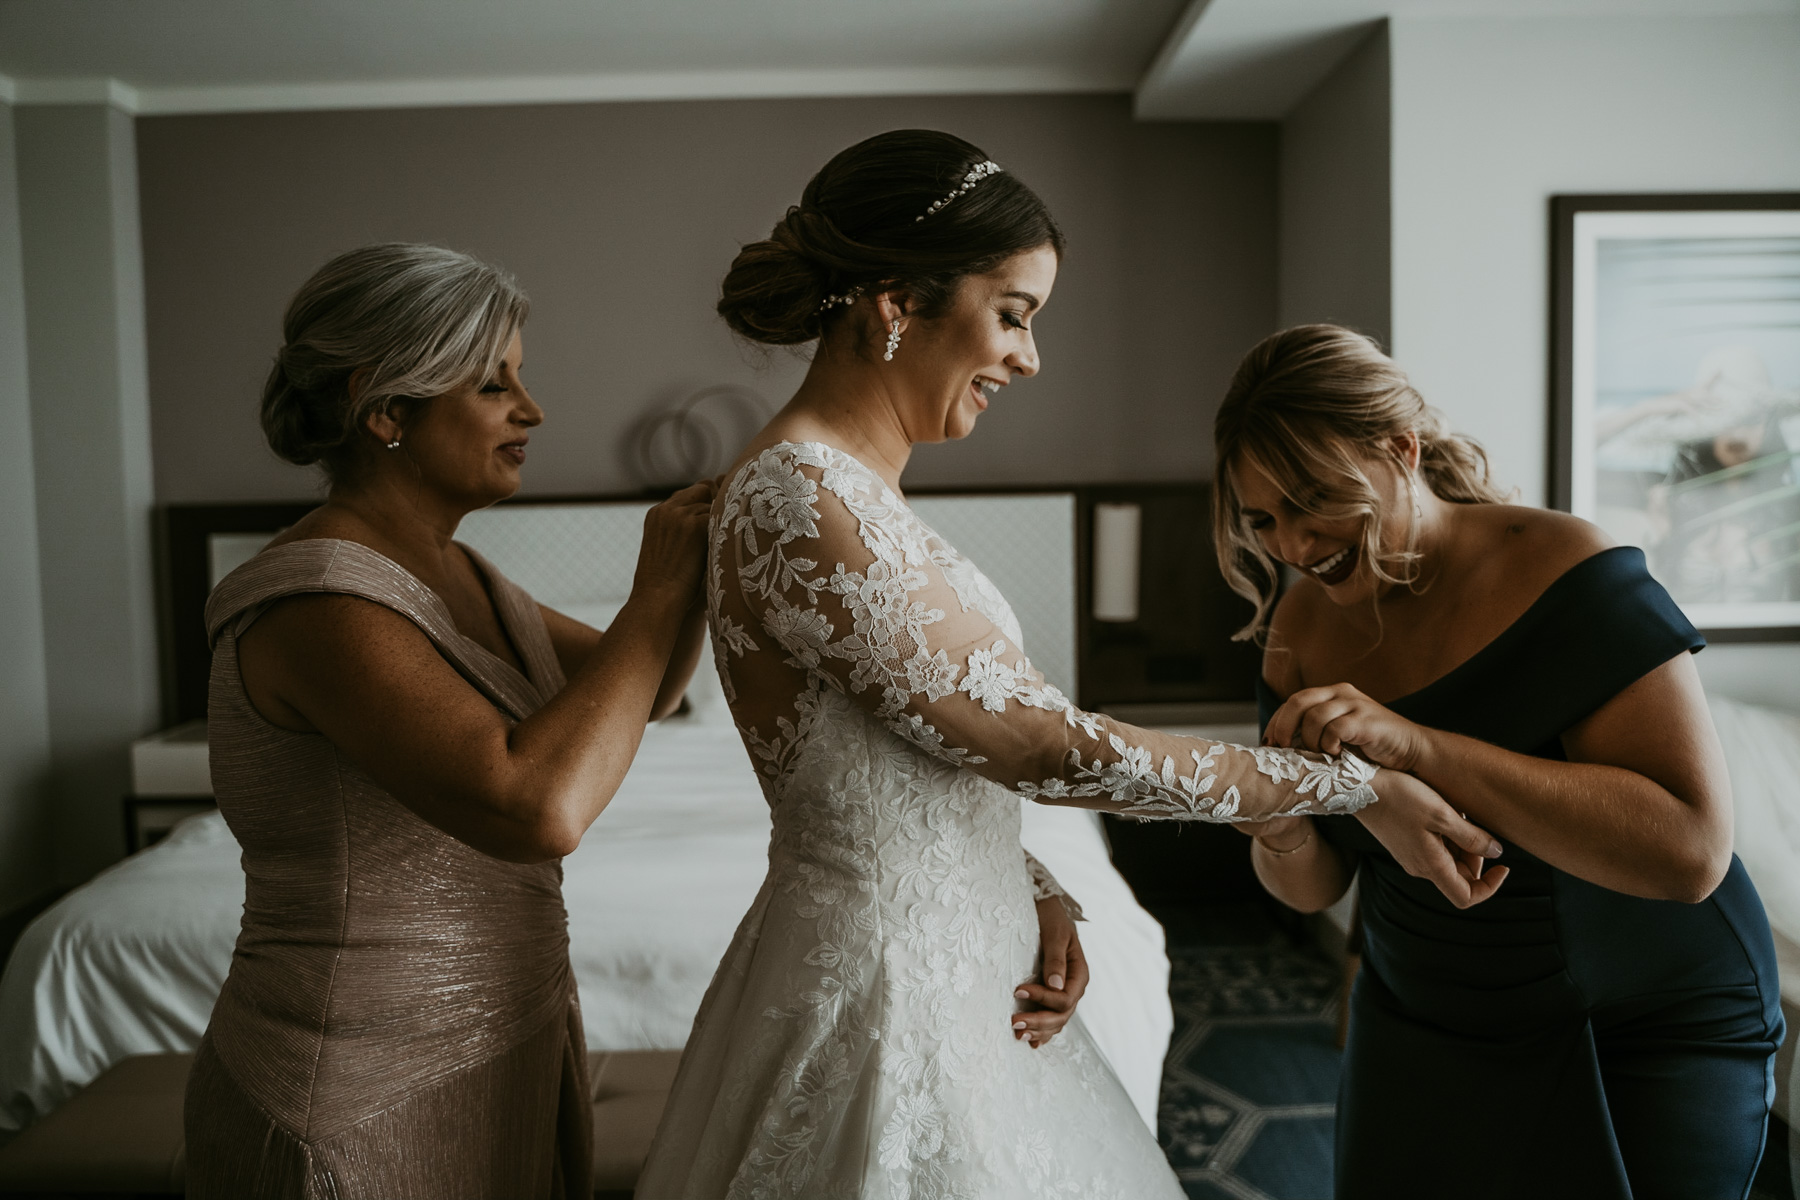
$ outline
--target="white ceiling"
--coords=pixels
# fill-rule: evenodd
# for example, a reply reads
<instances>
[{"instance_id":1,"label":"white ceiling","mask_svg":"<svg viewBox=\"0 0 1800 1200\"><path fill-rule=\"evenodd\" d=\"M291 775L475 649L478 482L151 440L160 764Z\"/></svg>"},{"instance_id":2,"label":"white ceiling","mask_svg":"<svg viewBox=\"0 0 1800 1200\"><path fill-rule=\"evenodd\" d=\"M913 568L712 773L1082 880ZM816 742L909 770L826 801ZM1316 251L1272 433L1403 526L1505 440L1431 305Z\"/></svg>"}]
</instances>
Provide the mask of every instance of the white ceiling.
<instances>
[{"instance_id":1,"label":"white ceiling","mask_svg":"<svg viewBox=\"0 0 1800 1200\"><path fill-rule=\"evenodd\" d=\"M58 91L37 81L112 78L136 92L146 111L381 103L743 95L1022 91L1130 91L1182 13L1185 0L227 0L0 0L0 72L13 78L22 99Z\"/></svg>"},{"instance_id":2,"label":"white ceiling","mask_svg":"<svg viewBox=\"0 0 1800 1200\"><path fill-rule=\"evenodd\" d=\"M1286 115L1379 21L1389 16L1441 19L1464 17L1582 17L1667 15L1712 16L1765 13L1800 13L1800 0L1209 0L1193 0L1137 88L1136 111L1144 119L1278 119Z\"/></svg>"},{"instance_id":3,"label":"white ceiling","mask_svg":"<svg viewBox=\"0 0 1800 1200\"><path fill-rule=\"evenodd\" d=\"M933 93L1136 91L1139 115L1150 118L1278 118L1327 73L1374 22L1389 16L1800 13L1800 0L505 0L0 0L0 97L28 101L107 99L144 113L570 100Z\"/></svg>"}]
</instances>

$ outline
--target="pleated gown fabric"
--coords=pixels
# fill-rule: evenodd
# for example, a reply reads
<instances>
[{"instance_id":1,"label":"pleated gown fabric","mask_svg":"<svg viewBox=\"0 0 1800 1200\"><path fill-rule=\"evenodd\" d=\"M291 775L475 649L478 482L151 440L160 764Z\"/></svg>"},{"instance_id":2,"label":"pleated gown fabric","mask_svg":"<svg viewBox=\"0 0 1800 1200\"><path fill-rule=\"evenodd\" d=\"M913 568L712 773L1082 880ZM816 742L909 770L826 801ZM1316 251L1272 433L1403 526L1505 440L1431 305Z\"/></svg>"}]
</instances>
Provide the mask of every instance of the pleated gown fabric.
<instances>
[{"instance_id":1,"label":"pleated gown fabric","mask_svg":"<svg viewBox=\"0 0 1800 1200\"><path fill-rule=\"evenodd\" d=\"M519 865L489 857L421 820L320 736L287 731L265 722L248 700L238 671L237 640L272 602L299 593L341 593L380 603L413 621L457 671L511 721L523 720L565 683L536 603L472 552L526 674L459 634L439 597L391 560L357 543L320 538L267 550L220 582L205 615L214 646L208 717L212 777L220 809L243 849L246 906L231 968L200 1047L186 1097L187 1184L190 1200L433 1200L591 1197L591 1101L558 863Z\"/></svg>"}]
</instances>

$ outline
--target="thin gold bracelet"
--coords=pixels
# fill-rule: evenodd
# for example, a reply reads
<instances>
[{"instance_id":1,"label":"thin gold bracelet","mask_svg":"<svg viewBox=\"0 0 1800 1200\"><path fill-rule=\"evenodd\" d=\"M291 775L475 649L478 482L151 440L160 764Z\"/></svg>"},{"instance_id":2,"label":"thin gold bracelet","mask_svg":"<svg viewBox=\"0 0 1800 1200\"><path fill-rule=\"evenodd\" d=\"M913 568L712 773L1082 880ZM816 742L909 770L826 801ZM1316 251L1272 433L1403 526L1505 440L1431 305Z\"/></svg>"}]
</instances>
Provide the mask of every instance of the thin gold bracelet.
<instances>
[{"instance_id":1,"label":"thin gold bracelet","mask_svg":"<svg viewBox=\"0 0 1800 1200\"><path fill-rule=\"evenodd\" d=\"M1313 833L1313 827L1310 820L1307 824L1305 835L1301 842L1290 848L1283 850L1279 850L1270 846L1259 836L1254 839L1264 850L1269 855L1273 857L1285 857L1298 852L1306 847L1312 839Z\"/></svg>"}]
</instances>

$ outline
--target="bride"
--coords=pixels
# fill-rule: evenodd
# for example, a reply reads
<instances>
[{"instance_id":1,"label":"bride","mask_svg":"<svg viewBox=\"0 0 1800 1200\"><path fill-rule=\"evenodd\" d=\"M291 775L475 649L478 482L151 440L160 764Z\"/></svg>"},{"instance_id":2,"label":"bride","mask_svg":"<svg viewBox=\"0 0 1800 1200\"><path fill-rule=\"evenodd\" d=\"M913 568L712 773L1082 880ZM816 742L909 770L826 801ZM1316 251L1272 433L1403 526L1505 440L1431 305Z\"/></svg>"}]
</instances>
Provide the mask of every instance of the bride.
<instances>
[{"instance_id":1,"label":"bride","mask_svg":"<svg viewBox=\"0 0 1800 1200\"><path fill-rule=\"evenodd\" d=\"M1018 798L1160 818L1253 822L1293 813L1354 812L1403 862L1465 907L1490 895L1502 873L1480 874L1480 856L1498 848L1419 781L1344 757L1225 745L1154 733L1076 709L1028 663L1012 611L990 581L910 511L898 484L913 445L966 437L999 389L1039 369L1030 323L1050 296L1064 242L1040 198L972 145L943 133L898 130L854 145L829 161L767 240L745 247L725 280L719 310L740 335L767 344L819 343L803 386L724 477L711 521L708 610L717 668L774 816L768 876L709 987L636 1194L649 1200L781 1197L994 1200L1007 1197L1178 1198L1183 1194L1156 1143L1078 1020L1053 1042L1027 1042L1017 1000L1036 973L1036 901L1061 890L1020 848Z\"/></svg>"}]
</instances>

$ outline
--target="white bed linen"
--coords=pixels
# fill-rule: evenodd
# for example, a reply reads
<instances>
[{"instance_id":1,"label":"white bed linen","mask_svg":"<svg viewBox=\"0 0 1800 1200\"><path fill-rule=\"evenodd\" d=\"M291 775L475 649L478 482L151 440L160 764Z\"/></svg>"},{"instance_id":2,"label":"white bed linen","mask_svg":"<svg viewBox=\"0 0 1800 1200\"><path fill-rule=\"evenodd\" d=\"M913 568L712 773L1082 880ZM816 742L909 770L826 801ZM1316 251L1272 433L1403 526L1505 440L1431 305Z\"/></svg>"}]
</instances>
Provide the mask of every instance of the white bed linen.
<instances>
[{"instance_id":1,"label":"white bed linen","mask_svg":"<svg viewBox=\"0 0 1800 1200\"><path fill-rule=\"evenodd\" d=\"M1800 942L1800 715L1748 704L1717 696L1709 698L1709 705L1731 775L1735 820L1734 847L1760 894L1772 928L1794 942ZM1800 979L1783 982L1800 993Z\"/></svg>"},{"instance_id":2,"label":"white bed linen","mask_svg":"<svg viewBox=\"0 0 1800 1200\"><path fill-rule=\"evenodd\" d=\"M1730 771L1735 818L1734 847L1761 897L1776 940L1783 1006L1790 1022L1786 1043L1778 1056L1776 1110L1792 1128L1800 1119L1800 1057L1793 1049L1800 1030L1793 1017L1800 1012L1800 715L1714 696L1708 701ZM1789 1143L1800 1169L1800 1138ZM1796 1171L1796 1196L1800 1196L1800 1171Z\"/></svg>"},{"instance_id":3,"label":"white bed linen","mask_svg":"<svg viewBox=\"0 0 1800 1200\"><path fill-rule=\"evenodd\" d=\"M695 715L653 725L619 794L564 866L573 960L590 1049L678 1048L684 1044L706 985L765 874L769 819L745 752L722 711L724 697L698 694ZM118 1060L131 1054L190 1050L197 1044L229 965L241 914L243 883L236 843L216 812L184 821L163 843L104 872L57 903L26 930L0 983L0 1137L42 1116ZM1109 861L1095 814L1026 805L1026 844L1082 902L1090 920L1080 928L1095 977L1081 1012L1090 1032L1114 1065L1146 1120L1154 1128L1157 1088L1172 1023L1161 927L1139 907Z\"/></svg>"},{"instance_id":4,"label":"white bed linen","mask_svg":"<svg viewBox=\"0 0 1800 1200\"><path fill-rule=\"evenodd\" d=\"M48 1112L118 1060L134 1054L194 1049L229 966L240 922L244 888L237 844L216 813L185 819L161 844L111 867L61 899L24 930L0 981L0 1137L15 1131Z\"/></svg>"}]
</instances>

